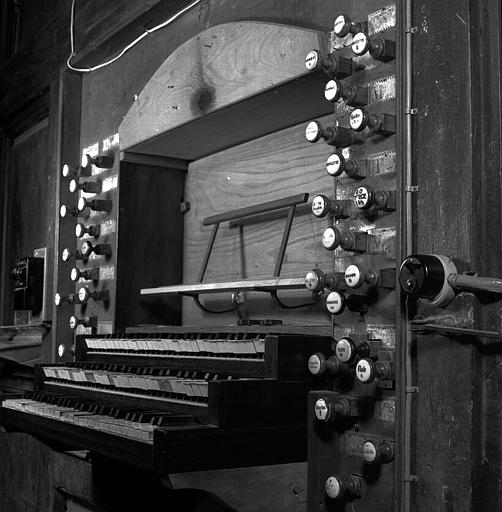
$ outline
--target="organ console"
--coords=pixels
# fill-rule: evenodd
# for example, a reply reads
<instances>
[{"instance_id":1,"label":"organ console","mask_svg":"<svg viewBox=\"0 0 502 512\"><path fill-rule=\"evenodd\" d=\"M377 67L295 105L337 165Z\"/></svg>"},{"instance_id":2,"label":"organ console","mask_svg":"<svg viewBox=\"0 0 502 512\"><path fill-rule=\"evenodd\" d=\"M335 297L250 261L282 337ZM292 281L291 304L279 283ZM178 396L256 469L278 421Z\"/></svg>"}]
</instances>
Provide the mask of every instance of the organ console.
<instances>
[{"instance_id":1,"label":"organ console","mask_svg":"<svg viewBox=\"0 0 502 512\"><path fill-rule=\"evenodd\" d=\"M256 464L302 460L307 449L302 441L305 431L304 414L308 389L313 387L313 378L307 368L311 350L329 351L331 337L302 334L268 333L262 330L197 332L175 327L172 332L145 332L121 336L81 335L76 337L75 362L42 365L39 369L37 389L21 398L4 400L1 411L2 423L7 426L19 426L45 439L55 440L69 447L90 449L123 460L135 455L139 463L162 474L171 472L244 466L251 460ZM216 446L202 441L207 437L232 444L237 440L244 442L245 448L224 453L215 452ZM96 325L95 320L71 317L72 324ZM119 438L131 452L114 449ZM258 446L265 435L268 440L266 445ZM275 449L266 448L271 438Z\"/></svg>"},{"instance_id":2,"label":"organ console","mask_svg":"<svg viewBox=\"0 0 502 512\"><path fill-rule=\"evenodd\" d=\"M120 137L82 143L80 166L69 162L62 167L60 222L64 233L55 302L58 322L57 358L38 367L35 390L2 402L0 423L10 429L27 431L66 449L81 449L152 471L157 475L304 461L308 460L307 512L366 510L393 511L396 501L394 453L401 358L395 354L400 300L396 288L396 259L400 259L401 179L396 176L403 164L401 124L397 117L402 78L396 64L396 11L372 1L354 4L348 14L334 14L333 33L320 36L318 47L309 30L307 51L294 56L273 84L221 105L225 98L202 91L200 97L184 97L183 87L155 89L164 81L155 75L122 122ZM220 213L225 191L234 203L246 200L246 185L233 185L241 179L259 195L273 192L259 182L259 151L271 151L258 138L275 131L292 154L277 166L312 192L311 216L298 222L295 215L308 211L300 201L272 211L247 207L238 219ZM266 235L254 231L273 220L275 226L287 217L272 278L251 286L248 279L211 282L211 275L258 270L265 273L261 260L274 251ZM445 279L423 276L434 261L417 257L402 264L400 283L412 297L435 298ZM260 120L255 130L216 130L250 113L237 110L246 102ZM294 303L278 297L290 289L309 295L310 301ZM238 231L241 262L236 271L226 259L232 252ZM205 75L179 66L162 70L162 76ZM168 105L175 122L155 111L143 115L150 103ZM193 269L201 239L208 243L199 273ZM264 94L267 101L291 101L279 108L257 110ZM218 230L225 232L224 251L211 255ZM265 243L254 252L260 261L246 262L248 243ZM308 161L318 176L303 172L290 163ZM246 160L253 161L249 172L234 180L236 163L247 171ZM292 99L303 103L299 113L291 119ZM220 307L218 292L229 295L227 308ZM387 250L388 239L397 239L397 253ZM247 152L239 146L244 142L260 145ZM299 227L294 243L287 248L289 234ZM254 318L255 304L267 318ZM294 67L297 74L286 80L283 75ZM237 151L228 165L224 152ZM185 275L196 283L179 286ZM211 217L202 218L201 211L215 209ZM254 294L263 294L271 303L259 301ZM288 267L289 277L281 277L282 266ZM320 97L297 97L307 91ZM212 313L221 313L223 328ZM301 137L291 146L291 133ZM228 230L219 226L229 220Z\"/></svg>"}]
</instances>

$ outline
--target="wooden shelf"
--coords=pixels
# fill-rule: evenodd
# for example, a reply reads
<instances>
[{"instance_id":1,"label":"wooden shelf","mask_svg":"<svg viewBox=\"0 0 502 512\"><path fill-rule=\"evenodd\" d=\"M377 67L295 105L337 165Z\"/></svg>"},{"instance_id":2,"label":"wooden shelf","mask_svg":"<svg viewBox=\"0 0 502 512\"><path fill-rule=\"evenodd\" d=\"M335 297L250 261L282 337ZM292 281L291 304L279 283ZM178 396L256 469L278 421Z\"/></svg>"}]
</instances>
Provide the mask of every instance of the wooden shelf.
<instances>
[{"instance_id":1,"label":"wooden shelf","mask_svg":"<svg viewBox=\"0 0 502 512\"><path fill-rule=\"evenodd\" d=\"M165 60L138 96L119 128L120 138L120 149L124 151L192 161L228 148L332 112L333 106L324 99L322 92L327 78L323 71L307 72L303 59L313 48L324 48L327 33L284 25L254 22L225 23L212 27L184 43Z\"/></svg>"}]
</instances>

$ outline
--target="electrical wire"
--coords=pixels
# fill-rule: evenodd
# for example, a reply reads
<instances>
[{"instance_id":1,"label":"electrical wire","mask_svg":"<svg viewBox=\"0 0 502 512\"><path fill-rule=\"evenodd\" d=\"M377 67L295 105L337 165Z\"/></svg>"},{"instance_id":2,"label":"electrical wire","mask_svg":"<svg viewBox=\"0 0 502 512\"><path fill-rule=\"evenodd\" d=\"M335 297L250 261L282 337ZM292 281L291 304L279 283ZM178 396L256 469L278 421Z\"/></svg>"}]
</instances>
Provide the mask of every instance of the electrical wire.
<instances>
[{"instance_id":1,"label":"electrical wire","mask_svg":"<svg viewBox=\"0 0 502 512\"><path fill-rule=\"evenodd\" d=\"M202 303L199 298L199 294L193 296L194 303L203 311L208 313L215 314L220 314L232 312L236 310L239 306L239 304L238 303L234 303L232 307L226 309L220 310L213 310L207 307L203 304Z\"/></svg>"},{"instance_id":2,"label":"electrical wire","mask_svg":"<svg viewBox=\"0 0 502 512\"><path fill-rule=\"evenodd\" d=\"M86 68L77 68L71 65L71 60L76 54L74 44L74 28L75 8L76 0L72 0L70 22L70 37L71 53L67 60L67 66L70 70L82 73L87 73L106 67L119 59L143 39L150 34L167 26L187 11L202 1L200 0L196 0L191 3L160 24L150 29L144 28L145 32L139 36L124 48L113 58L98 65Z\"/></svg>"},{"instance_id":3,"label":"electrical wire","mask_svg":"<svg viewBox=\"0 0 502 512\"><path fill-rule=\"evenodd\" d=\"M280 300L278 296L277 291L273 291L269 293L274 300L279 306L280 307L286 309L296 309L300 308L307 307L317 304L317 300L314 293L314 300L310 302L296 305L289 305L284 303Z\"/></svg>"}]
</instances>

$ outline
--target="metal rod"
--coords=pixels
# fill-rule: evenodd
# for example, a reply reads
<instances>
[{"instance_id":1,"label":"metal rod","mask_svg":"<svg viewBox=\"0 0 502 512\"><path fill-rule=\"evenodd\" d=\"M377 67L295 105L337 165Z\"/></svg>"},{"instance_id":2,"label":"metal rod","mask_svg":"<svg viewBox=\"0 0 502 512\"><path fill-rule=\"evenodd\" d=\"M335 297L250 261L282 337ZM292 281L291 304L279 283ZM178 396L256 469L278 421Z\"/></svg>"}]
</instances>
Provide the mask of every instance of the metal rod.
<instances>
[{"instance_id":1,"label":"metal rod","mask_svg":"<svg viewBox=\"0 0 502 512\"><path fill-rule=\"evenodd\" d=\"M197 282L202 283L207 267L212 250L219 227L219 223L215 223L207 246L202 265Z\"/></svg>"},{"instance_id":2,"label":"metal rod","mask_svg":"<svg viewBox=\"0 0 502 512\"><path fill-rule=\"evenodd\" d=\"M309 194L307 193L306 193L288 197L238 209L207 217L201 223L206 226L218 223L235 220L240 218L288 207L299 204L304 203L308 200Z\"/></svg>"},{"instance_id":3,"label":"metal rod","mask_svg":"<svg viewBox=\"0 0 502 512\"><path fill-rule=\"evenodd\" d=\"M482 277L460 274L450 274L447 279L449 284L455 289L467 291L481 291L498 294L502 294L502 279L487 277Z\"/></svg>"},{"instance_id":4,"label":"metal rod","mask_svg":"<svg viewBox=\"0 0 502 512\"><path fill-rule=\"evenodd\" d=\"M404 20L405 31L404 36L404 94L405 98L404 133L405 186L404 190L405 204L405 247L406 255L413 254L412 218L413 194L411 193L413 176L412 161L412 123L411 119L412 99L412 0L404 0L401 4L404 8L405 13ZM403 484L402 503L397 506L404 512L411 512L411 481L406 477L411 474L412 438L412 393L404 393L404 414L402 432L403 436L402 451L402 470ZM401 361L403 365L402 378L406 389L413 388L412 357L411 351L412 343L412 331L405 328L404 339L404 346L401 353L403 357ZM406 318L409 318L408 308L406 305Z\"/></svg>"},{"instance_id":5,"label":"metal rod","mask_svg":"<svg viewBox=\"0 0 502 512\"><path fill-rule=\"evenodd\" d=\"M256 224L286 218L289 212L289 208L285 208L283 209L241 218L229 222L229 228L233 228ZM298 216L307 214L311 214L311 205L307 203L297 205L295 215Z\"/></svg>"},{"instance_id":6,"label":"metal rod","mask_svg":"<svg viewBox=\"0 0 502 512\"><path fill-rule=\"evenodd\" d=\"M277 256L276 265L275 265L273 277L279 277L281 271L284 258L294 217L296 208L296 206L292 204L289 210L287 219L279 251Z\"/></svg>"}]
</instances>

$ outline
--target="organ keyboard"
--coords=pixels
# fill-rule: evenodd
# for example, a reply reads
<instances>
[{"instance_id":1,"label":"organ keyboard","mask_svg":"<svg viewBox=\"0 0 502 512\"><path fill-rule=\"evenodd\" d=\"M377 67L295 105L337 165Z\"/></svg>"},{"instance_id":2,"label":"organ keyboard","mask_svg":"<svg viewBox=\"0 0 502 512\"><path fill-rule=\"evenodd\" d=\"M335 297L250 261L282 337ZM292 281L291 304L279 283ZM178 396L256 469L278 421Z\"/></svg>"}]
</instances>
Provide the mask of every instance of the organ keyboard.
<instances>
[{"instance_id":1,"label":"organ keyboard","mask_svg":"<svg viewBox=\"0 0 502 512\"><path fill-rule=\"evenodd\" d=\"M194 332L180 327L173 332L130 333L124 336L106 335L80 335L76 337L74 362L38 366L36 389L23 396L5 399L0 410L2 424L10 429L29 432L66 449L84 449L166 474L172 472L292 462L306 459L306 407L308 390L314 386L307 364L311 352L327 352L332 340L328 336L266 332L252 329L242 332Z\"/></svg>"}]
</instances>

